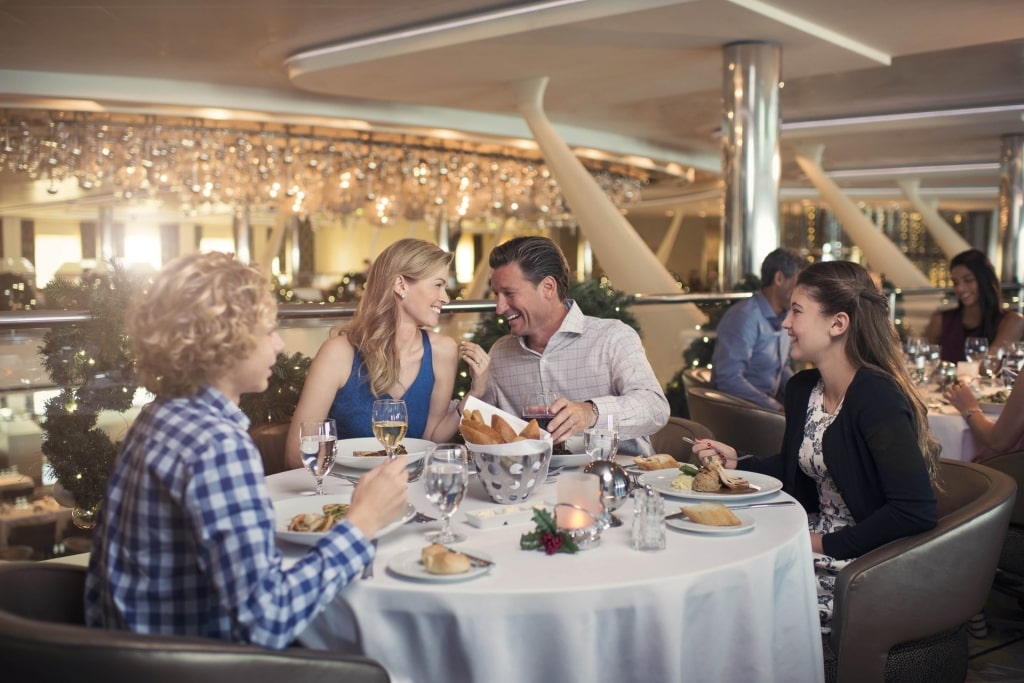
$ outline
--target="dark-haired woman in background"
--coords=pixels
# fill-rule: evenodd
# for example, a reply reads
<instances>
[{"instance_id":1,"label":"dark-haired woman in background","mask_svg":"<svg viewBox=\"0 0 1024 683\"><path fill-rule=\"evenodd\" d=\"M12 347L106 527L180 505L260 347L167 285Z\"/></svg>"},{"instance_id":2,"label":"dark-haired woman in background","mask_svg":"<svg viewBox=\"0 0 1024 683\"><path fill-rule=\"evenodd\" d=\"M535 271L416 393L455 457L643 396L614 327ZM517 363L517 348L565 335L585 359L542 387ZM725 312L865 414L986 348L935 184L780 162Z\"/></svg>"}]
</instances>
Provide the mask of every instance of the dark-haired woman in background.
<instances>
[{"instance_id":1,"label":"dark-haired woman in background","mask_svg":"<svg viewBox=\"0 0 1024 683\"><path fill-rule=\"evenodd\" d=\"M970 337L986 337L993 349L1021 339L1024 334L1024 317L1017 312L1003 310L1000 285L993 266L984 253L976 248L959 253L951 260L950 269L954 292L958 300L957 308L934 312L927 328L925 335L929 342L941 345L941 360L955 362L965 360L965 338Z\"/></svg>"}]
</instances>

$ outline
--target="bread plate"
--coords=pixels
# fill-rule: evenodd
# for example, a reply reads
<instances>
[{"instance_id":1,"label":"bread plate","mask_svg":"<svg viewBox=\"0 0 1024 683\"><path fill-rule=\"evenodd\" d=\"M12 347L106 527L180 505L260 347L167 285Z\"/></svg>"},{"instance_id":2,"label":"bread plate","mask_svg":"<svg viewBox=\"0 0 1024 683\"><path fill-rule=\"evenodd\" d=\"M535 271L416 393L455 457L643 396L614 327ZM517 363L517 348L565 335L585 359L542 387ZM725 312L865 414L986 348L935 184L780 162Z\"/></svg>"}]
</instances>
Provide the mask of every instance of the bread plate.
<instances>
[{"instance_id":1,"label":"bread plate","mask_svg":"<svg viewBox=\"0 0 1024 683\"><path fill-rule=\"evenodd\" d=\"M293 543L310 546L315 544L325 536L327 532L309 532L289 531L288 528L293 518L299 514L322 513L323 505L338 503L349 503L351 499L351 491L346 493L326 495L311 495L275 501L274 505L276 522L275 527L276 536L281 539ZM395 530L411 519L416 513L416 509L411 503L407 503L405 508L398 519L378 531L376 538L381 537Z\"/></svg>"},{"instance_id":2,"label":"bread plate","mask_svg":"<svg viewBox=\"0 0 1024 683\"><path fill-rule=\"evenodd\" d=\"M755 522L754 518L741 513L734 513L740 519L741 524L737 526L720 526L705 524L700 524L688 519L676 518L666 519L666 525L672 528L693 533L713 535L727 535L745 532L753 529Z\"/></svg>"},{"instance_id":3,"label":"bread plate","mask_svg":"<svg viewBox=\"0 0 1024 683\"><path fill-rule=\"evenodd\" d=\"M700 492L675 489L671 485L672 480L682 473L677 470L660 470L642 473L639 478L639 484L644 485L650 484L653 489L667 496L689 500L727 502L751 499L776 493L782 488L782 482L771 476L753 472L734 470L729 472L748 481L750 488L742 492L729 492L725 490L721 492Z\"/></svg>"},{"instance_id":4,"label":"bread plate","mask_svg":"<svg viewBox=\"0 0 1024 683\"><path fill-rule=\"evenodd\" d=\"M401 578L427 582L457 582L476 578L490 571L494 563L484 566L472 566L468 571L458 574L434 574L427 572L421 561L422 550L418 549L401 553L390 560L387 566L388 571ZM487 554L477 550L458 548L455 549L491 562L491 557Z\"/></svg>"},{"instance_id":5,"label":"bread plate","mask_svg":"<svg viewBox=\"0 0 1024 683\"><path fill-rule=\"evenodd\" d=\"M364 437L339 440L337 446L335 464L350 468L366 470L371 469L381 464L386 460L386 456L355 456L354 452L365 451L376 451L383 450L383 446L375 437ZM400 443L406 448L410 464L423 458L428 447L435 445L434 442L422 439L406 438Z\"/></svg>"}]
</instances>

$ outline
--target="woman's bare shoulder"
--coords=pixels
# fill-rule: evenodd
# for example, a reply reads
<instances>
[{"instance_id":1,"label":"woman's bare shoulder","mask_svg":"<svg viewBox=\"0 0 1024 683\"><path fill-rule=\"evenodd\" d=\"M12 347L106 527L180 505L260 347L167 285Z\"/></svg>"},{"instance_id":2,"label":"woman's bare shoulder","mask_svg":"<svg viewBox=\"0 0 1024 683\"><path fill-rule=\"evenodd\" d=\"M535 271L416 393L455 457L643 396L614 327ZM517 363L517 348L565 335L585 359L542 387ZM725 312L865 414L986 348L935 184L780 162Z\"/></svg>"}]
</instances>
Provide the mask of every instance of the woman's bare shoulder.
<instances>
[{"instance_id":1,"label":"woman's bare shoulder","mask_svg":"<svg viewBox=\"0 0 1024 683\"><path fill-rule=\"evenodd\" d=\"M456 357L458 350L457 344L454 339L449 336L432 331L428 331L428 336L431 344L432 354L436 357L443 358Z\"/></svg>"}]
</instances>

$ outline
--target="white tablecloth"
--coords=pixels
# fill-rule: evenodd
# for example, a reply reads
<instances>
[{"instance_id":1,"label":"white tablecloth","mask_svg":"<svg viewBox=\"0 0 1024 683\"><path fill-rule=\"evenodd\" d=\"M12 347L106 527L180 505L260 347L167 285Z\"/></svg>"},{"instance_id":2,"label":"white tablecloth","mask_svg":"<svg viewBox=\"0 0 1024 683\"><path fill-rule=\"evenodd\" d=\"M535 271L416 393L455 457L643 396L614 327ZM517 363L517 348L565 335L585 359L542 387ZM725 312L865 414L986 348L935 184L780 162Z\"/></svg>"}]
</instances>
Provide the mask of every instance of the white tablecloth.
<instances>
[{"instance_id":1,"label":"white tablecloth","mask_svg":"<svg viewBox=\"0 0 1024 683\"><path fill-rule=\"evenodd\" d=\"M669 529L667 550L646 554L629 549L631 499L618 511L625 525L605 532L600 546L574 555L521 551L518 537L533 528L532 522L484 531L468 525L462 512L492 505L475 479L453 525L469 538L462 546L486 553L498 562L488 575L460 583L415 582L394 577L385 569L391 556L427 545L423 535L439 526L410 523L380 540L374 578L350 584L300 638L309 647L363 653L383 663L396 681L461 681L487 683L677 681L807 682L824 679L812 564L805 514L798 506L745 510L757 523L751 532L733 536L696 535ZM281 499L309 493L312 475L296 470L267 477L271 497ZM421 512L433 514L418 482L410 485L410 499ZM556 487L548 485L534 493L537 501L553 501ZM327 477L329 494L350 490L343 480ZM298 557L303 548L281 543L287 557ZM678 501L666 499L668 511L675 511Z\"/></svg>"},{"instance_id":2,"label":"white tablecloth","mask_svg":"<svg viewBox=\"0 0 1024 683\"><path fill-rule=\"evenodd\" d=\"M939 392L931 391L924 394L925 400L929 407L928 420L931 433L942 446L941 457L971 462L995 455L977 440L956 408L944 402ZM985 417L993 421L997 420L1001 410L997 408L991 413L986 413Z\"/></svg>"}]
</instances>

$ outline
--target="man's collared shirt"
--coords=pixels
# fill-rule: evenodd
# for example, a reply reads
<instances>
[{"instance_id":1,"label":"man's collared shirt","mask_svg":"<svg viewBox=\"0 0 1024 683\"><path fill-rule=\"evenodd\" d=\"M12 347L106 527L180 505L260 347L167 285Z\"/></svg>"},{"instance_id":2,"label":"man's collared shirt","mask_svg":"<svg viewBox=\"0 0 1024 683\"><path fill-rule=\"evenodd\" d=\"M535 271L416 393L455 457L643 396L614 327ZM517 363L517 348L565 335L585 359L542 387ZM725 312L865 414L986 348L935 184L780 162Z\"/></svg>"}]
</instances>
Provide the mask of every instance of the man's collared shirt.
<instances>
[{"instance_id":1,"label":"man's collared shirt","mask_svg":"<svg viewBox=\"0 0 1024 683\"><path fill-rule=\"evenodd\" d=\"M711 380L713 386L723 392L758 404L770 410L782 410L782 405L778 398L793 373L789 363L790 351L790 338L781 325L787 312L777 315L762 292L758 291L749 299L736 303L726 311L716 329L716 342L713 356Z\"/></svg>"},{"instance_id":2,"label":"man's collared shirt","mask_svg":"<svg viewBox=\"0 0 1024 683\"><path fill-rule=\"evenodd\" d=\"M515 415L522 415L524 393L549 391L577 402L593 401L601 415L614 415L617 421L619 436L619 452L627 454L650 454L653 450L647 437L666 424L670 413L668 402L648 361L638 333L622 321L585 316L573 300L566 300L567 315L541 354L529 349L524 338L509 335L501 338L491 348L490 383L484 400Z\"/></svg>"}]
</instances>

